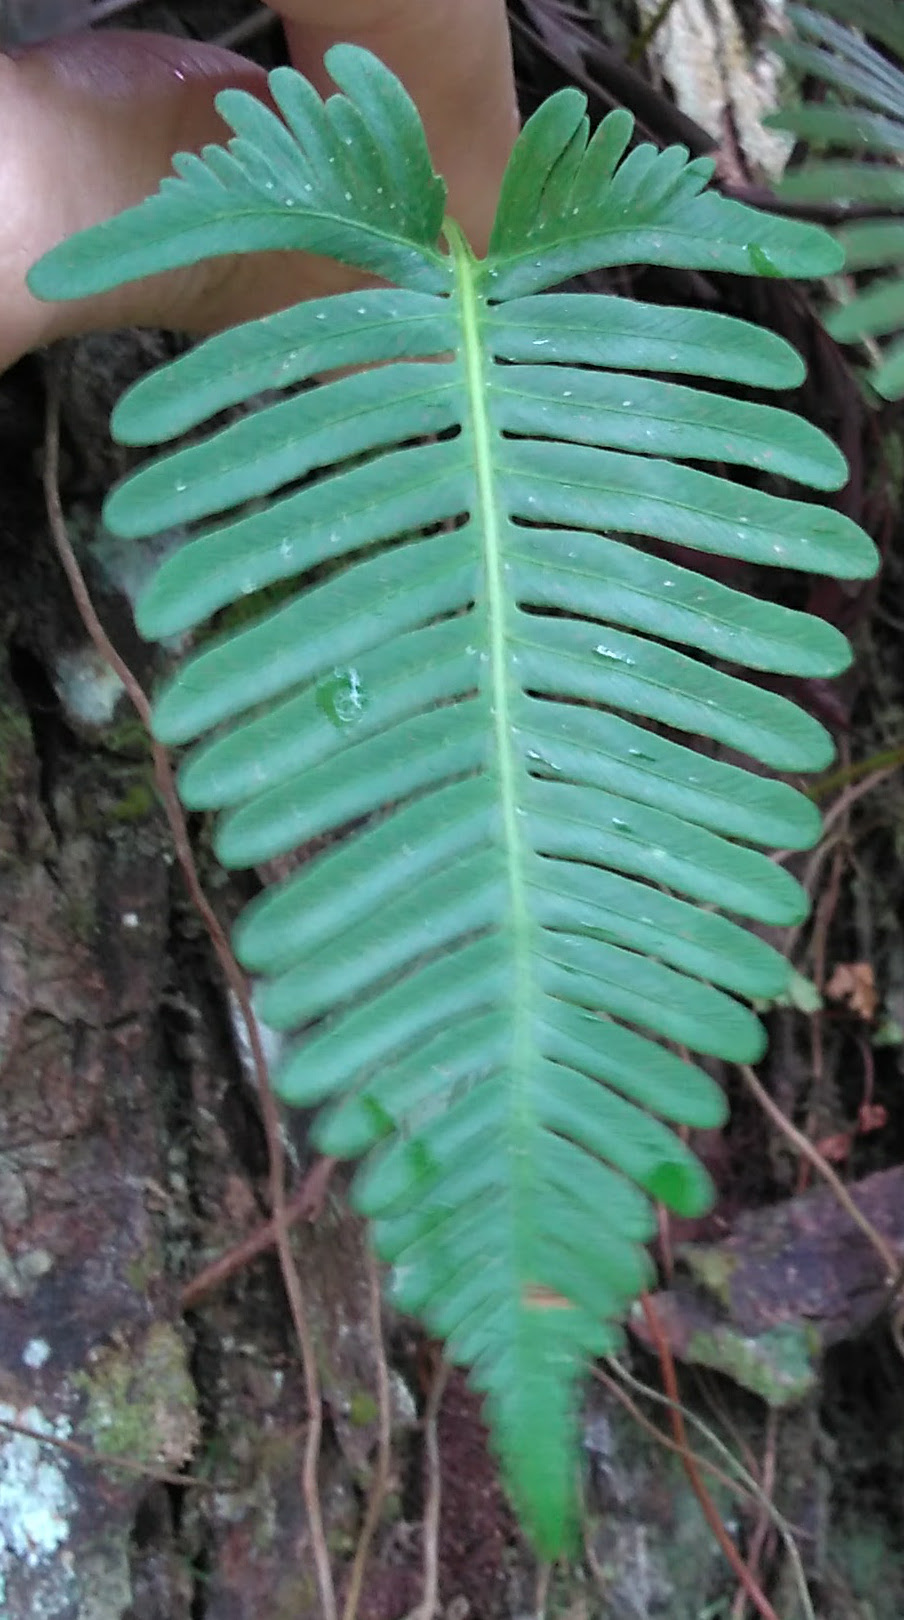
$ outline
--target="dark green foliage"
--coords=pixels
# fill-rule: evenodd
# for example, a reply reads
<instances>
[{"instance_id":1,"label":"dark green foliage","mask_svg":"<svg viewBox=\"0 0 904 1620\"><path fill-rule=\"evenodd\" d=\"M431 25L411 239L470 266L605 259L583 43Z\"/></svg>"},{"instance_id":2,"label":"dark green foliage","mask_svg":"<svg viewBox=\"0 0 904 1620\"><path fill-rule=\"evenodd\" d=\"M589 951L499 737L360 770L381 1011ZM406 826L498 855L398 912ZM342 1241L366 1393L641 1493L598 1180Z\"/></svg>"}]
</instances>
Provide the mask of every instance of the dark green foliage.
<instances>
[{"instance_id":1,"label":"dark green foliage","mask_svg":"<svg viewBox=\"0 0 904 1620\"><path fill-rule=\"evenodd\" d=\"M794 202L844 204L869 209L873 217L858 218L839 228L835 236L844 250L846 270L884 272L826 318L827 329L841 342L893 338L871 370L872 385L887 399L900 399L904 390L904 285L904 168L904 72L859 33L863 30L895 56L904 58L904 14L895 0L820 0L820 11L795 6L788 8L800 39L780 44L779 49L793 68L824 82L827 99L785 108L766 122L804 139L819 153L786 175L779 193Z\"/></svg>"},{"instance_id":2,"label":"dark green foliage","mask_svg":"<svg viewBox=\"0 0 904 1620\"><path fill-rule=\"evenodd\" d=\"M815 808L788 785L690 749L677 736L710 738L781 772L821 768L832 754L823 730L790 702L733 669L831 676L849 656L834 628L675 564L644 538L759 563L859 578L874 568L871 543L838 511L734 483L705 464L754 469L826 491L844 482L844 461L822 434L781 408L733 400L714 383L793 389L803 374L798 356L778 337L721 315L545 290L591 265L639 262L811 276L837 269L841 253L821 230L750 212L702 189L710 167L642 146L623 159L631 120L614 113L588 143L582 96L559 94L527 126L511 162L487 259L478 262L443 207L418 120L401 87L364 52L338 48L329 68L348 96L322 105L294 74L275 73L272 91L291 128L240 93L220 98L238 139L180 167L156 199L55 251L32 274L36 292L66 297L237 246L309 248L394 279L396 286L314 301L210 340L132 388L113 416L116 435L133 444L163 442L266 390L284 394L148 465L110 495L106 519L117 533L141 538L173 524L194 526L138 604L139 627L150 638L190 631L242 597L280 583L285 601L187 658L156 703L156 734L169 744L195 743L179 778L186 805L220 811L216 847L227 866L249 866L319 841L320 852L246 911L235 934L239 959L263 980L257 1004L268 1023L300 1035L275 1080L290 1103L330 1103L315 1129L320 1147L338 1155L371 1154L355 1188L404 1308L420 1313L484 1392L511 1491L540 1549L557 1554L574 1528L578 1374L587 1357L615 1348L623 1315L647 1281L653 1198L686 1215L708 1206L709 1178L669 1124L718 1125L724 1105L715 1084L670 1044L754 1062L764 1037L746 1002L780 993L787 964L734 917L788 925L803 915L804 894L761 845L807 846L819 833Z\"/></svg>"}]
</instances>

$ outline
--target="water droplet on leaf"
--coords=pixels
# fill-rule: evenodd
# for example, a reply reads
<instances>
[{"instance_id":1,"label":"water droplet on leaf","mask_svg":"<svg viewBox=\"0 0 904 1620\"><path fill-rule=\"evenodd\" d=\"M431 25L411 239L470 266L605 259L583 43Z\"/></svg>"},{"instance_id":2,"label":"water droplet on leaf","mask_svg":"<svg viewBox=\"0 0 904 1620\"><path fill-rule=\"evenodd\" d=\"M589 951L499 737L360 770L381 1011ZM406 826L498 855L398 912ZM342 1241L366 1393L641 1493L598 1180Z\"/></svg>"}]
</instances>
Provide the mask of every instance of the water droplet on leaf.
<instances>
[{"instance_id":1,"label":"water droplet on leaf","mask_svg":"<svg viewBox=\"0 0 904 1620\"><path fill-rule=\"evenodd\" d=\"M750 244L747 249L752 267L760 276L779 277L783 274L767 250L758 244Z\"/></svg>"},{"instance_id":2,"label":"water droplet on leaf","mask_svg":"<svg viewBox=\"0 0 904 1620\"><path fill-rule=\"evenodd\" d=\"M338 667L316 686L315 699L318 707L328 720L339 729L357 723L363 716L367 706L367 700L362 687L358 671L352 667Z\"/></svg>"}]
</instances>

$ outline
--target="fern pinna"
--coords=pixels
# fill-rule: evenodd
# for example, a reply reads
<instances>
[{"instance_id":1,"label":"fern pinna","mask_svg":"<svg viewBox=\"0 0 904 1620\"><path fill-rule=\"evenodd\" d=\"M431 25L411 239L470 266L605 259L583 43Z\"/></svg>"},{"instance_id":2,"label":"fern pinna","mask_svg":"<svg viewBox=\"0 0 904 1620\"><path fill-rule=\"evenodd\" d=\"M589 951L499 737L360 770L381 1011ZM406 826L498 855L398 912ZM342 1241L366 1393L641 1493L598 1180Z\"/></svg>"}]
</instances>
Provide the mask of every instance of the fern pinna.
<instances>
[{"instance_id":1,"label":"fern pinna","mask_svg":"<svg viewBox=\"0 0 904 1620\"><path fill-rule=\"evenodd\" d=\"M772 127L789 130L815 148L817 154L786 174L779 193L792 203L855 207L861 216L841 225L834 235L844 251L844 269L849 272L877 272L869 285L835 307L826 318L827 329L841 342L872 341L871 382L880 395L894 401L904 396L904 233L904 69L904 13L895 0L818 0L819 10L793 5L787 9L798 38L777 42L777 48L800 77L814 77L828 90L824 100L789 105L766 121ZM873 36L878 46L863 37L861 29ZM875 339L889 340L879 351Z\"/></svg>"},{"instance_id":2,"label":"fern pinna","mask_svg":"<svg viewBox=\"0 0 904 1620\"><path fill-rule=\"evenodd\" d=\"M215 253L281 247L323 252L395 284L303 304L212 339L134 386L114 412L114 433L127 444L164 442L259 394L284 393L140 470L109 496L106 521L122 537L196 525L139 601L138 624L148 638L183 635L245 595L282 581L286 596L252 622L191 653L156 702L156 735L173 745L202 740L180 771L185 804L220 811L216 848L227 867L252 866L320 839L323 849L247 909L234 936L239 959L261 979L260 1017L300 1036L275 1079L290 1104L332 1103L315 1128L324 1152L370 1156L354 1187L403 1308L419 1313L481 1388L511 1491L540 1549L561 1551L574 1521L578 1373L585 1359L616 1347L619 1321L647 1280L652 1198L692 1215L711 1198L706 1172L668 1125L717 1126L724 1106L715 1084L674 1046L754 1062L764 1037L745 1001L781 992L786 963L724 912L771 924L791 924L805 909L798 885L754 846L807 846L819 831L812 803L785 784L690 750L673 733L698 734L783 772L822 768L832 753L823 730L789 701L721 666L822 678L847 663L845 640L828 624L744 594L665 557L641 537L758 563L862 578L875 565L870 541L838 511L734 483L695 464L716 461L831 490L845 480L844 460L819 431L785 411L664 379L669 372L777 390L800 383L801 361L780 338L720 314L547 289L590 267L642 262L809 277L835 269L841 254L817 228L757 214L703 190L712 165L643 145L625 157L632 120L615 112L589 141L583 96L565 90L530 119L510 160L487 258L478 260L450 220L415 109L390 73L363 50L338 46L327 61L341 93L324 102L290 69L269 79L281 118L241 92L222 94L218 106L237 134L228 147L176 159L177 176L141 207L54 250L31 275L40 296L75 296Z\"/></svg>"}]
</instances>

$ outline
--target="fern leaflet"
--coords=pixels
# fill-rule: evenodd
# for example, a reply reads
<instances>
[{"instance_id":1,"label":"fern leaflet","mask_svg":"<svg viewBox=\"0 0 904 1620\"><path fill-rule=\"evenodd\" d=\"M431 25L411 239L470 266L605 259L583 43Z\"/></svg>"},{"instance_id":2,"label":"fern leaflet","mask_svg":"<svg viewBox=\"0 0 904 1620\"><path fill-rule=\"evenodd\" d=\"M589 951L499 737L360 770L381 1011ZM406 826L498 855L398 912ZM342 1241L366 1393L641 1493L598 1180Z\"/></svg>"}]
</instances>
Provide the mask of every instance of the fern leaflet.
<instances>
[{"instance_id":1,"label":"fern leaflet","mask_svg":"<svg viewBox=\"0 0 904 1620\"><path fill-rule=\"evenodd\" d=\"M892 338L869 372L874 388L886 399L899 399L904 392L904 285L904 172L899 165L904 148L904 71L844 21L866 30L900 60L904 55L904 28L899 10L887 0L820 0L821 12L797 6L788 8L800 38L777 45L791 66L824 82L830 95L824 104L789 106L765 121L773 127L785 129L830 154L811 157L784 177L779 194L793 202L857 206L868 215L840 226L834 235L844 251L846 271L885 271L826 317L827 328L840 343Z\"/></svg>"}]
</instances>

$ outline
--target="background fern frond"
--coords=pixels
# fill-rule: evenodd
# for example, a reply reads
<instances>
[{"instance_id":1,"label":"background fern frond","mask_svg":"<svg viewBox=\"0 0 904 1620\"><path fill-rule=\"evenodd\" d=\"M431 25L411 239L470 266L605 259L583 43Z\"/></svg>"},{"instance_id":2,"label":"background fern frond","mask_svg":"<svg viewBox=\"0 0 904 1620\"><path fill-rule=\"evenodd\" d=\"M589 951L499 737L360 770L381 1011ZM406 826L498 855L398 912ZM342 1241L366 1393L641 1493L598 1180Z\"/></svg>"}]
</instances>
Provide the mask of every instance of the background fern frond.
<instances>
[{"instance_id":1,"label":"background fern frond","mask_svg":"<svg viewBox=\"0 0 904 1620\"><path fill-rule=\"evenodd\" d=\"M220 811L216 847L227 866L248 866L321 840L321 851L248 908L235 933L239 958L261 978L260 1015L299 1037L276 1079L290 1103L331 1102L315 1133L325 1152L371 1156L355 1187L403 1306L420 1312L482 1389L512 1492L540 1549L557 1554L574 1528L577 1376L585 1357L616 1347L620 1320L649 1275L650 1199L693 1215L711 1198L707 1174L670 1125L717 1125L724 1105L712 1080L668 1043L747 1062L761 1054L764 1034L746 1001L775 996L787 980L784 960L736 919L786 925L802 915L805 896L762 845L806 846L819 832L815 807L786 784L686 747L681 733L709 738L781 770L820 768L832 753L823 730L785 698L746 680L738 669L829 676L847 662L846 642L833 628L674 563L662 543L754 562L860 578L875 566L870 541L839 511L733 482L712 467L733 466L826 490L844 482L844 462L822 434L782 410L674 380L685 376L777 389L800 381L800 361L781 339L729 318L586 294L535 294L589 264L638 261L819 274L838 263L826 234L701 194L705 171L681 152L625 151L631 124L615 113L587 145L582 97L555 97L527 126L513 154L487 262L479 262L451 222L443 258L434 248L435 200L407 205L402 287L313 303L211 340L133 388L113 422L130 444L162 442L262 389L284 393L136 472L107 502L110 528L135 538L181 523L191 536L163 565L138 606L139 627L151 638L190 630L227 605L280 582L282 603L191 654L157 700L154 727L164 742L197 744L180 771L185 803ZM348 136L349 214L340 227L321 201L289 211L317 252L374 241L374 178L411 179L434 198L409 106L363 52L340 55L348 101L324 113L309 89L282 73L273 87L289 124L269 146L270 114L229 104L250 160L233 188L227 161L206 156L203 177L225 175L215 233L265 174L324 159ZM110 278L134 270L130 231L149 270L172 255L166 218L155 200L118 222ZM104 260L103 231L51 258L34 282L59 285L65 265Z\"/></svg>"},{"instance_id":2,"label":"background fern frond","mask_svg":"<svg viewBox=\"0 0 904 1620\"><path fill-rule=\"evenodd\" d=\"M772 127L786 129L828 155L813 156L784 176L779 194L793 202L856 206L876 214L842 225L835 233L849 272L894 270L891 275L879 275L826 318L827 329L841 342L892 339L870 369L872 385L886 398L898 399L904 389L904 291L904 216L904 188L904 70L863 37L863 30L900 58L904 58L904 20L893 0L820 0L820 11L795 6L788 9L800 38L777 43L782 56L801 74L814 76L828 87L827 101L786 107L766 121Z\"/></svg>"}]
</instances>

